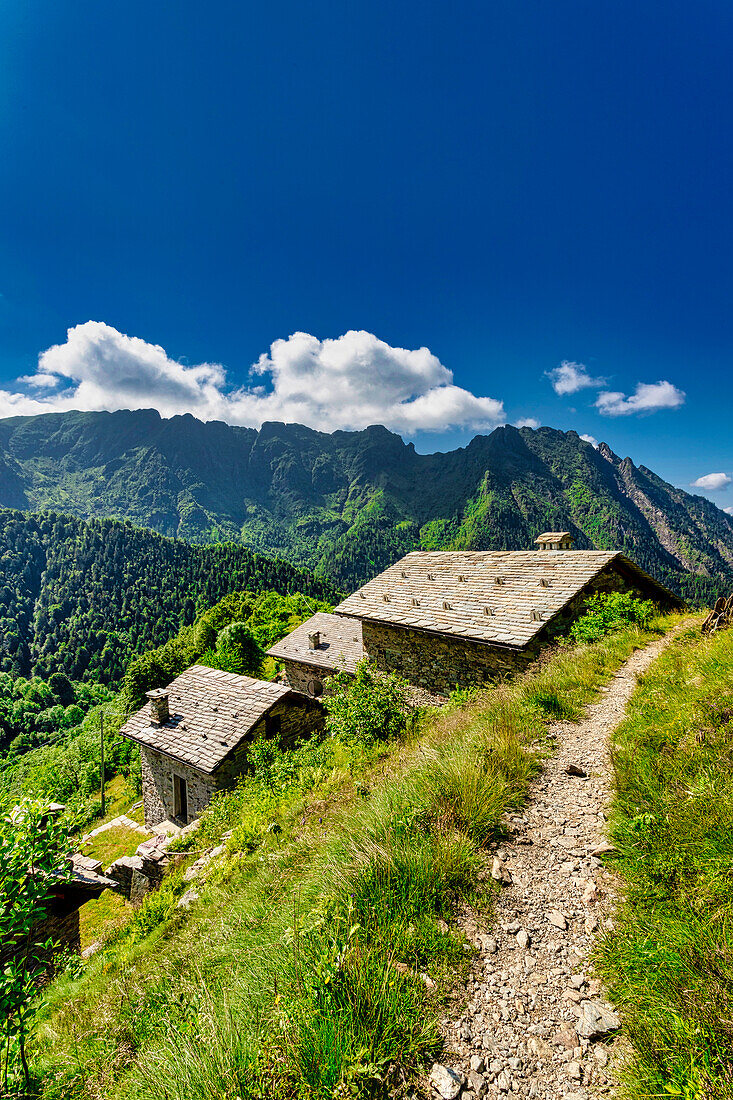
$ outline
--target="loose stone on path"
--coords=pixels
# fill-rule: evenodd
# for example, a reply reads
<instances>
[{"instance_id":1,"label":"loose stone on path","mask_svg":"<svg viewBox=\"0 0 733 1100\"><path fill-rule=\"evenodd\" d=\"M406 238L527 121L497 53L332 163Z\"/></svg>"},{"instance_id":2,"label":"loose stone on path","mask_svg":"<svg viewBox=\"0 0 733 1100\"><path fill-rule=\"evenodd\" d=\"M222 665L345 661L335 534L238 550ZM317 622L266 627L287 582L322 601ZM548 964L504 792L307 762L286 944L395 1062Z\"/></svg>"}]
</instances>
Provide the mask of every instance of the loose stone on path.
<instances>
[{"instance_id":1,"label":"loose stone on path","mask_svg":"<svg viewBox=\"0 0 733 1100\"><path fill-rule=\"evenodd\" d=\"M465 988L456 991L454 1015L443 1022L445 1064L435 1063L430 1074L431 1095L442 1100L511 1100L522 1096L538 1100L587 1100L613 1091L614 1080L609 1067L609 1050L622 1021L604 1000L599 982L593 978L588 958L597 929L608 926L603 907L613 896L613 879L598 856L614 849L604 835L610 782L608 737L622 718L639 673L647 668L668 642L662 638L631 656L580 723L559 723L551 729L557 747L534 784L525 810L505 821L511 839L487 860L487 872L501 887L496 896L495 921L488 932L477 928L476 916L467 908L456 915L458 925L477 950Z\"/></svg>"}]
</instances>

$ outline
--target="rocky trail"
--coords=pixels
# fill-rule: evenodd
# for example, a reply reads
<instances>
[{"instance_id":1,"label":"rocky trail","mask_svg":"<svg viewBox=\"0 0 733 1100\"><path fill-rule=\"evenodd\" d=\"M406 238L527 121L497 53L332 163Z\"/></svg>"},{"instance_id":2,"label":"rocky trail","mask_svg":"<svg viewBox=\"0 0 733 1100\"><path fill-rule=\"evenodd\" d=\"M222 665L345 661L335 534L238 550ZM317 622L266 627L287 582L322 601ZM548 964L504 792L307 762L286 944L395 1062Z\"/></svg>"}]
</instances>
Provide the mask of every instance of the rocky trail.
<instances>
[{"instance_id":1,"label":"rocky trail","mask_svg":"<svg viewBox=\"0 0 733 1100\"><path fill-rule=\"evenodd\" d=\"M459 926L477 949L466 986L456 992L456 1015L443 1021L446 1054L430 1073L431 1094L449 1100L531 1097L543 1100L584 1100L613 1092L613 1046L620 1023L590 970L588 959L594 939L607 921L614 881L599 857L607 844L605 812L610 794L609 736L622 718L639 674L647 669L670 640L667 635L633 654L579 722L559 722L550 731L558 744L532 788L524 814L507 819L509 838L489 859L487 869L502 885L491 930L486 935L470 909L457 914Z\"/></svg>"}]
</instances>

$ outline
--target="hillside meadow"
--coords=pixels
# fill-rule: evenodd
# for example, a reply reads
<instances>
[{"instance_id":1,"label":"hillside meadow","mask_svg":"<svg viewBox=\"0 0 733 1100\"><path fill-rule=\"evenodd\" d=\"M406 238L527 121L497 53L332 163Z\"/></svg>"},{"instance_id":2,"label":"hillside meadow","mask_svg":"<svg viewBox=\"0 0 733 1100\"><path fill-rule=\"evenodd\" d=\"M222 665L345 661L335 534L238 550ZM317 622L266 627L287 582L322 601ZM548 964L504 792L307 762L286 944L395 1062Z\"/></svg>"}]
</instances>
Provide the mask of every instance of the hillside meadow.
<instances>
[{"instance_id":1,"label":"hillside meadow","mask_svg":"<svg viewBox=\"0 0 733 1100\"><path fill-rule=\"evenodd\" d=\"M176 906L185 889L179 869L79 971L72 968L47 990L33 1060L39 1094L53 1100L75 1096L179 1100L361 1096L398 1095L410 1088L441 1044L437 1025L444 996L462 972L467 956L462 937L451 929L451 910L462 900L473 902L490 923L493 883L484 877L482 853L500 838L502 815L522 805L532 778L552 744L545 734L553 719L576 718L624 659L652 635L632 626L589 645L558 647L540 668L510 684L457 697L441 712L428 712L406 726L402 739L385 744L329 740L304 744L295 754L267 754L236 791L214 802L202 821L204 846L226 834L226 858L197 889L201 895L188 910Z\"/></svg>"}]
</instances>

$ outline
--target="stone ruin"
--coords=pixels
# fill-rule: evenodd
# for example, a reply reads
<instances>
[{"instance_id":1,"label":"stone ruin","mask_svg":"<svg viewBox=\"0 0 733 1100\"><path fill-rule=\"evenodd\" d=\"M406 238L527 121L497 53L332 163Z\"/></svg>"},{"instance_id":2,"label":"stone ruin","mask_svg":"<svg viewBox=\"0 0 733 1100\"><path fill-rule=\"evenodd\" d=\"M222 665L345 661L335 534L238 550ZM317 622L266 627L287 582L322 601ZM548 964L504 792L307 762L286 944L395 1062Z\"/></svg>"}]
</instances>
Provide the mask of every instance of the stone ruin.
<instances>
[{"instance_id":1,"label":"stone ruin","mask_svg":"<svg viewBox=\"0 0 733 1100\"><path fill-rule=\"evenodd\" d=\"M170 859L166 851L171 838L166 834L154 836L138 845L135 855L121 857L112 864L106 873L117 882L116 891L133 904L139 904L148 893L159 887Z\"/></svg>"}]
</instances>

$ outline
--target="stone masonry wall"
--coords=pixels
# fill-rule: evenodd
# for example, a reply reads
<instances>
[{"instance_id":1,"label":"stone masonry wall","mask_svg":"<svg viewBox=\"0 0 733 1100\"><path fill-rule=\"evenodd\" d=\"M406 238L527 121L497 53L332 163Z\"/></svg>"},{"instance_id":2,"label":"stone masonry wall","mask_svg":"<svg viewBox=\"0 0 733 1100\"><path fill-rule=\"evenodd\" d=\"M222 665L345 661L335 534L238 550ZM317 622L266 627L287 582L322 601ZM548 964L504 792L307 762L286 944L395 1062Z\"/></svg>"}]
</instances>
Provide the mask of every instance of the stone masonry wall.
<instances>
[{"instance_id":1,"label":"stone masonry wall","mask_svg":"<svg viewBox=\"0 0 733 1100\"><path fill-rule=\"evenodd\" d=\"M52 900L48 903L46 915L36 922L28 939L12 950L0 943L0 966L5 966L13 957L26 956L49 965L49 973L53 968L53 960L56 955L68 951L74 954L80 954L80 920L78 907L70 906L63 900ZM51 951L41 950L29 944L45 943L48 939L52 941Z\"/></svg>"},{"instance_id":2,"label":"stone masonry wall","mask_svg":"<svg viewBox=\"0 0 733 1100\"><path fill-rule=\"evenodd\" d=\"M172 759L149 748L141 747L142 780L145 823L149 827L167 819L174 820L174 799L173 776L178 775L187 782L188 807L188 819L191 820L199 816L206 807L216 789L216 784L213 777Z\"/></svg>"},{"instance_id":3,"label":"stone masonry wall","mask_svg":"<svg viewBox=\"0 0 733 1100\"><path fill-rule=\"evenodd\" d=\"M584 613L588 599L597 593L628 592L641 599L653 599L653 594L631 583L612 568L607 568L597 577L582 589L558 615L548 625L547 630L542 632L544 641L562 634L568 630L573 621Z\"/></svg>"},{"instance_id":4,"label":"stone masonry wall","mask_svg":"<svg viewBox=\"0 0 733 1100\"><path fill-rule=\"evenodd\" d=\"M325 717L324 712L320 704L311 699L290 697L276 704L267 715L256 724L237 749L215 772L213 776L217 790L225 789L233 785L238 777L247 772L247 757L250 744L260 738L265 739L269 736L268 719L280 717L281 725L279 742L280 747L285 748L323 728Z\"/></svg>"},{"instance_id":5,"label":"stone masonry wall","mask_svg":"<svg viewBox=\"0 0 733 1100\"><path fill-rule=\"evenodd\" d=\"M365 651L382 671L396 671L413 684L435 693L446 695L456 687L463 688L495 680L522 669L535 657L536 649L525 651L506 650L451 636L441 636L415 630L364 621L362 625Z\"/></svg>"},{"instance_id":6,"label":"stone masonry wall","mask_svg":"<svg viewBox=\"0 0 733 1100\"><path fill-rule=\"evenodd\" d=\"M329 668L318 668L296 661L284 660L284 668L289 686L294 690L310 696L310 692L307 686L315 680L325 686L327 679L333 674L333 670Z\"/></svg>"}]
</instances>

